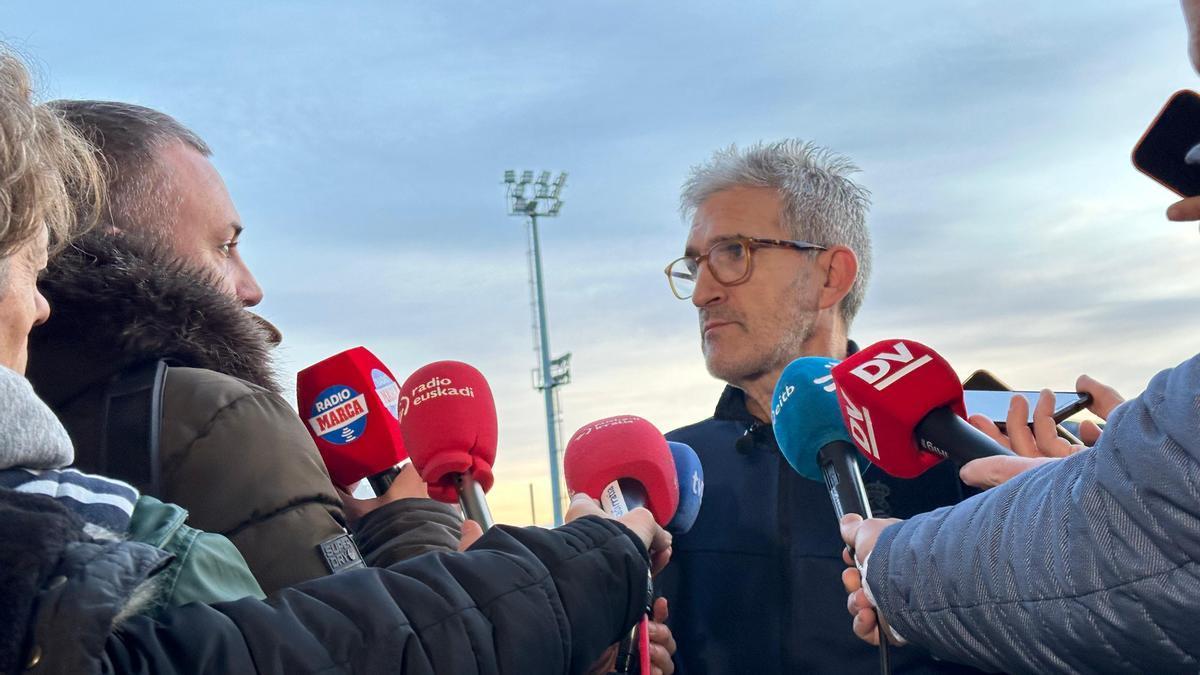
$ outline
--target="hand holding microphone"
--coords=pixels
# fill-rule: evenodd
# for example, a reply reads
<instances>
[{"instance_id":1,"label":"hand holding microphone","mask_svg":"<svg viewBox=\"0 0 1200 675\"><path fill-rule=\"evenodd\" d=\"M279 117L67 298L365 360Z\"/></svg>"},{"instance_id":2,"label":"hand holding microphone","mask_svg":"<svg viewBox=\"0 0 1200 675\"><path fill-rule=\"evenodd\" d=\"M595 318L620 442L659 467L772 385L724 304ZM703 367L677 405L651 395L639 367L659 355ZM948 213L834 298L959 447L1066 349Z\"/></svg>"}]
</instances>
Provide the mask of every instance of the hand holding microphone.
<instances>
[{"instance_id":1,"label":"hand holding microphone","mask_svg":"<svg viewBox=\"0 0 1200 675\"><path fill-rule=\"evenodd\" d=\"M671 451L664 437L651 423L640 417L623 415L598 420L579 429L568 442L564 455L564 475L568 490L572 495L583 494L601 503L603 511L618 518L643 506L660 529L672 521L679 505L680 495L677 472ZM668 552L664 548L649 548L656 571L665 565L665 560L655 560ZM653 540L661 543L662 537L655 530Z\"/></svg>"},{"instance_id":2,"label":"hand holding microphone","mask_svg":"<svg viewBox=\"0 0 1200 675\"><path fill-rule=\"evenodd\" d=\"M359 499L354 497L353 494L336 485L334 487L342 501L348 521L352 525L368 513L389 503L405 499L429 499L427 487L417 471L411 464L404 464L397 472L391 484L384 493L373 498Z\"/></svg>"},{"instance_id":3,"label":"hand holding microphone","mask_svg":"<svg viewBox=\"0 0 1200 675\"><path fill-rule=\"evenodd\" d=\"M657 523L652 513L644 507L637 507L620 516L616 516L602 509L600 503L582 492L574 496L564 517L565 523L587 516L597 516L618 521L636 535L651 554L652 573L657 575L669 562L672 539L671 533Z\"/></svg>"},{"instance_id":4,"label":"hand holding microphone","mask_svg":"<svg viewBox=\"0 0 1200 675\"><path fill-rule=\"evenodd\" d=\"M859 638L873 645L879 645L879 625L877 609L863 582L864 564L883 530L902 521L898 519L864 519L854 514L849 514L840 521L840 533L847 547L843 552L843 561L849 566L842 573L843 586L848 596L848 610L853 618L853 630ZM905 641L893 631L889 631L892 644L902 645Z\"/></svg>"},{"instance_id":5,"label":"hand holding microphone","mask_svg":"<svg viewBox=\"0 0 1200 675\"><path fill-rule=\"evenodd\" d=\"M680 503L679 476L671 449L661 432L646 420L636 416L622 415L599 420L579 429L568 442L564 455L564 473L568 489L573 495L572 509L588 511L597 507L591 499L597 499L604 512L617 517L630 528L647 528L651 537L635 530L646 545L651 558L652 575L665 567L670 555L670 534L663 529L675 516ZM653 589L648 578L646 612L636 631L640 639L641 673L651 672L650 615L652 608ZM632 636L621 644L614 662L619 672L628 672L632 665Z\"/></svg>"}]
</instances>

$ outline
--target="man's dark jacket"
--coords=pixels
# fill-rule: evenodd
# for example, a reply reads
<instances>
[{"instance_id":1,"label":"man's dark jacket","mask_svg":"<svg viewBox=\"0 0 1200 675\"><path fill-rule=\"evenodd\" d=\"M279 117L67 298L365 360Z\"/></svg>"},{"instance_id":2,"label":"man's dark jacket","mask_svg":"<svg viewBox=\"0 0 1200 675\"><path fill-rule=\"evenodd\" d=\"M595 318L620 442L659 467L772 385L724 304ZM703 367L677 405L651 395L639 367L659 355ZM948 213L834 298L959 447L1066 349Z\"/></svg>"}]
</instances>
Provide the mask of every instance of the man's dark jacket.
<instances>
[{"instance_id":1,"label":"man's dark jacket","mask_svg":"<svg viewBox=\"0 0 1200 675\"><path fill-rule=\"evenodd\" d=\"M330 573L320 543L344 534L344 511L306 426L282 395L269 363L273 329L217 289L210 279L171 260L169 250L140 238L94 232L78 239L53 258L39 285L51 304L51 318L31 333L28 376L35 389L65 425L76 447L76 466L82 470L126 479L98 452L106 418L105 394L114 378L136 365L163 359L169 362L162 390L162 425L158 453L162 480L156 489L138 484L143 491L189 510L189 526L227 536L238 548L266 593ZM426 499L412 499L407 513L408 548L393 547L392 552L413 555L429 550L454 549L458 538L458 518L452 507Z\"/></svg>"},{"instance_id":2,"label":"man's dark jacket","mask_svg":"<svg viewBox=\"0 0 1200 675\"><path fill-rule=\"evenodd\" d=\"M668 439L692 445L702 462L706 488L699 516L690 532L675 538L671 563L658 579L659 590L669 601L671 626L678 645L676 661L686 675L706 673L878 673L878 652L854 636L841 580L843 544L825 485L801 477L787 464L776 444L772 426L758 422L748 410L742 390L727 386L712 418L668 433ZM863 473L875 516L902 518L960 501L964 496L954 468L943 463L916 480L893 479L872 466ZM893 673L976 672L933 660L922 650L892 648Z\"/></svg>"},{"instance_id":3,"label":"man's dark jacket","mask_svg":"<svg viewBox=\"0 0 1200 675\"><path fill-rule=\"evenodd\" d=\"M581 673L628 630L646 603L647 554L640 540L616 521L587 517L557 529L494 527L466 553L429 553L388 567L353 570L285 589L264 602L253 598L210 605L195 603L167 610L157 619L133 614L169 555L154 547L134 542L93 540L83 533L81 521L51 498L0 490L0 672L61 673L386 673L423 674L518 673L525 675Z\"/></svg>"}]
</instances>

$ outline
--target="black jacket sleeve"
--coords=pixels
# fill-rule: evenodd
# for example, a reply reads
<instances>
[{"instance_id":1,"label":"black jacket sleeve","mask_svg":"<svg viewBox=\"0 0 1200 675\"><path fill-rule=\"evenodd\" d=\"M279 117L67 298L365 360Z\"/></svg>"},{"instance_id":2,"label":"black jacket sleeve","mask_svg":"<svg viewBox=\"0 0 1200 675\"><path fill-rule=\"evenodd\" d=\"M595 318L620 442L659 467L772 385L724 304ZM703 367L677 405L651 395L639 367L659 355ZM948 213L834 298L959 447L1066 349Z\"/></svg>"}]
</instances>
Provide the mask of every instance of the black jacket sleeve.
<instances>
[{"instance_id":1,"label":"black jacket sleeve","mask_svg":"<svg viewBox=\"0 0 1200 675\"><path fill-rule=\"evenodd\" d=\"M330 672L469 673L581 673L628 630L644 607L648 569L646 551L632 533L614 521L586 517L558 529L494 527L467 553L432 553L382 569L371 568L342 573L283 590L266 601L247 599L214 605L189 605L170 611L158 620L138 616L117 629L106 644L105 671L145 673L199 672L326 673Z\"/></svg>"},{"instance_id":2,"label":"black jacket sleeve","mask_svg":"<svg viewBox=\"0 0 1200 675\"><path fill-rule=\"evenodd\" d=\"M375 567L385 567L430 551L456 551L461 535L462 517L454 506L426 498L407 498L388 503L365 514L353 528L355 537L366 564Z\"/></svg>"}]
</instances>

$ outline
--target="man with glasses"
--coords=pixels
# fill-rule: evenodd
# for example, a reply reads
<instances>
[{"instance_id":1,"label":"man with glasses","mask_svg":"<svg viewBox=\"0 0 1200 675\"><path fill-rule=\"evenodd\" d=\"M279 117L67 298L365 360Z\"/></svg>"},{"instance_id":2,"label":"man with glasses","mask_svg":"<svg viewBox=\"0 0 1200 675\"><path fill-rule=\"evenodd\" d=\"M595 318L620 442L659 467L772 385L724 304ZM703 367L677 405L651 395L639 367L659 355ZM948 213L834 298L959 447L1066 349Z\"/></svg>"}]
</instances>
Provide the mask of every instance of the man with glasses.
<instances>
[{"instance_id":1,"label":"man with glasses","mask_svg":"<svg viewBox=\"0 0 1200 675\"><path fill-rule=\"evenodd\" d=\"M680 673L872 672L877 666L876 654L854 638L847 619L835 618L834 610L844 612L845 598L839 591L842 541L825 486L796 475L778 451L770 421L770 397L784 367L799 356L844 357L855 349L847 330L863 301L870 267L870 237L865 223L869 193L846 176L857 170L847 158L808 143L788 140L716 152L708 163L695 168L682 189L681 208L691 225L683 255L665 268L671 291L698 309L702 350L709 373L728 384L712 418L669 433L668 438L694 446L705 468L705 501L692 531L676 538L672 563L660 578L660 589L670 603ZM919 513L962 500L961 486L952 467L940 467L913 481L895 481L871 467L864 474L874 510L894 516ZM959 667L933 662L924 652L894 654L895 672L952 672Z\"/></svg>"}]
</instances>

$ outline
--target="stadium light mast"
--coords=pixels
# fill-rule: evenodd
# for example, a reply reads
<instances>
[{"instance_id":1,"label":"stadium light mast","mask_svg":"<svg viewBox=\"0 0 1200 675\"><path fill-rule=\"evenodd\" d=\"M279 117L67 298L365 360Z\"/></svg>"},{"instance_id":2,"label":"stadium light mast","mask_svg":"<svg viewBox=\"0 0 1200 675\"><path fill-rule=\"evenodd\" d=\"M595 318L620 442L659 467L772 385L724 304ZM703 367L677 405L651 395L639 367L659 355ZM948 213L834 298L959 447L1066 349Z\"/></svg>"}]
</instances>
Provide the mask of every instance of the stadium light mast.
<instances>
[{"instance_id":1,"label":"stadium light mast","mask_svg":"<svg viewBox=\"0 0 1200 675\"><path fill-rule=\"evenodd\" d=\"M563 203L561 196L568 174L562 171L552 183L550 171L542 171L535 181L533 171L525 170L518 175L515 170L508 170L503 174L510 216L528 218L531 301L534 312L534 349L539 358L539 365L532 371L533 387L544 394L548 439L553 517L555 526L562 525L562 504L559 462L559 442L561 435L561 413L556 389L570 382L570 353L551 359L538 226L538 218L558 216Z\"/></svg>"}]
</instances>

